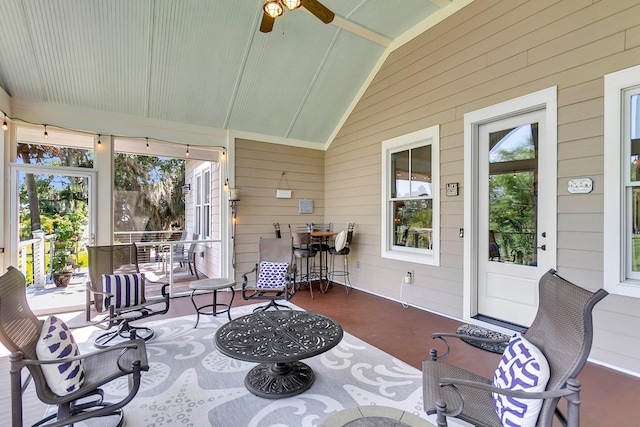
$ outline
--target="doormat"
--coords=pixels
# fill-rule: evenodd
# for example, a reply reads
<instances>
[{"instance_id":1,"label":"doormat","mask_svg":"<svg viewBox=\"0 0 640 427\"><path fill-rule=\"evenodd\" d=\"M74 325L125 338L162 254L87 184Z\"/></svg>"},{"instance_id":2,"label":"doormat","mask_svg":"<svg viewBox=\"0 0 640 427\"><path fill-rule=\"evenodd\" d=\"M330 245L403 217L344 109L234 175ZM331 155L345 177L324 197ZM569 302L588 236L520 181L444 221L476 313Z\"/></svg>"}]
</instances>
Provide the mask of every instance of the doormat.
<instances>
[{"instance_id":1,"label":"doormat","mask_svg":"<svg viewBox=\"0 0 640 427\"><path fill-rule=\"evenodd\" d=\"M474 337L496 339L505 339L505 343L492 343L482 342L471 339L461 339L471 345L490 352L502 354L508 343L510 336L475 325L469 324L461 325L457 330L457 334L463 335L467 335Z\"/></svg>"}]
</instances>

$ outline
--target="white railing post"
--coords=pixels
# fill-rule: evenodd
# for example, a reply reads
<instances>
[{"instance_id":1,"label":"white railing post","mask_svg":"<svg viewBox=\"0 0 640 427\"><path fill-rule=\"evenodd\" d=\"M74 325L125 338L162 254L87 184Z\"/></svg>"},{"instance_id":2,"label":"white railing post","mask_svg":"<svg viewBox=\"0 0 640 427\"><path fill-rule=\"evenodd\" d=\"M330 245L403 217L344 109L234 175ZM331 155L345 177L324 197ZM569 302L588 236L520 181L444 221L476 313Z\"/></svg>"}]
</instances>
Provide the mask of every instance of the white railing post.
<instances>
[{"instance_id":1,"label":"white railing post","mask_svg":"<svg viewBox=\"0 0 640 427\"><path fill-rule=\"evenodd\" d=\"M44 288L46 281L45 254L45 232L42 230L34 230L32 233L34 239L38 239L33 244L33 258L32 262L33 270L33 286L37 288Z\"/></svg>"}]
</instances>

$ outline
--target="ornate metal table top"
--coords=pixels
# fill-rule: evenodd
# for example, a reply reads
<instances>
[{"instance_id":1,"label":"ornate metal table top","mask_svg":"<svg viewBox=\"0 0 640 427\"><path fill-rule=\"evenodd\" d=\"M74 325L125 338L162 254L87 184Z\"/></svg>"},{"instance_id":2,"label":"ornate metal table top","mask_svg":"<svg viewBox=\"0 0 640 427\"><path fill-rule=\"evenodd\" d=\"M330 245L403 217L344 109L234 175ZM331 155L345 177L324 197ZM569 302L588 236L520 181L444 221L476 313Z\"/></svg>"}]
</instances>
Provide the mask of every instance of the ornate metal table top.
<instances>
[{"instance_id":1,"label":"ornate metal table top","mask_svg":"<svg viewBox=\"0 0 640 427\"><path fill-rule=\"evenodd\" d=\"M343 336L343 331L341 326L333 320L320 314L303 311L265 311L247 315L229 322L221 327L216 333L215 342L220 352L231 357L252 362L272 363L293 362L320 354L336 346L341 340Z\"/></svg>"}]
</instances>

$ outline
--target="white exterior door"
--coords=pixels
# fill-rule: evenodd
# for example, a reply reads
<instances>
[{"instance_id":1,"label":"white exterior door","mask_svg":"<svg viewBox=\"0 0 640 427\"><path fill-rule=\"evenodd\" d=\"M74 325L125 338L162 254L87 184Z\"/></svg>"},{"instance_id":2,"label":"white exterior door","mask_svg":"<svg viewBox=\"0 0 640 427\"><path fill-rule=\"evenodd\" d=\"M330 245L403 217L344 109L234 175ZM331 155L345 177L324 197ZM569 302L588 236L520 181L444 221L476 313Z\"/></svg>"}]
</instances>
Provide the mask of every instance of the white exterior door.
<instances>
[{"instance_id":1,"label":"white exterior door","mask_svg":"<svg viewBox=\"0 0 640 427\"><path fill-rule=\"evenodd\" d=\"M555 141L551 146L545 140L546 131L545 110L539 110L482 124L478 128L478 223L476 240L477 266L477 315L483 318L492 319L529 327L538 308L538 279L550 268L555 268L555 241L556 219L555 204L556 190L555 173L546 173L557 166L547 158L548 151L556 149Z\"/></svg>"}]
</instances>

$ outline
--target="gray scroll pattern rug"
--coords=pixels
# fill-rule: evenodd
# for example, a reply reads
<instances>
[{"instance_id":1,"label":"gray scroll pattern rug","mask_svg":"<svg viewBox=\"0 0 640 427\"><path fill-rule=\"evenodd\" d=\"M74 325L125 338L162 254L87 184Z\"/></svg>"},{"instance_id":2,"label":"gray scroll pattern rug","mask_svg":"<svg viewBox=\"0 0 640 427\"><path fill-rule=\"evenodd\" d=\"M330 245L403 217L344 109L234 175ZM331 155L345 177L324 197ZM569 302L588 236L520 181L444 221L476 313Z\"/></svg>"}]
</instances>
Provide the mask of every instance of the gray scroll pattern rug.
<instances>
[{"instance_id":1,"label":"gray scroll pattern rug","mask_svg":"<svg viewBox=\"0 0 640 427\"><path fill-rule=\"evenodd\" d=\"M313 369L316 376L314 384L308 391L293 397L273 400L258 397L248 392L244 385L244 377L255 364L236 360L223 355L215 348L214 337L216 330L227 321L226 316L201 318L198 328L194 330L195 315L148 323L155 329L156 336L147 343L150 366L149 372L143 373L143 386L133 401L125 407L125 421L127 426L168 426L283 427L290 426L313 427L332 414L345 408L369 405L381 405L397 408L423 418L427 417L422 408L422 392L420 371L347 333L339 345L324 354L303 360ZM125 395L127 381L117 381L105 388L106 398ZM254 306L243 306L232 309L232 319L251 313ZM79 344L83 352L92 350L90 337L86 337L85 343Z\"/></svg>"}]
</instances>

